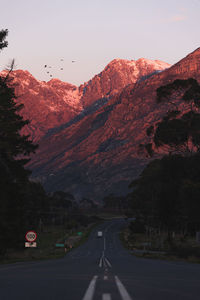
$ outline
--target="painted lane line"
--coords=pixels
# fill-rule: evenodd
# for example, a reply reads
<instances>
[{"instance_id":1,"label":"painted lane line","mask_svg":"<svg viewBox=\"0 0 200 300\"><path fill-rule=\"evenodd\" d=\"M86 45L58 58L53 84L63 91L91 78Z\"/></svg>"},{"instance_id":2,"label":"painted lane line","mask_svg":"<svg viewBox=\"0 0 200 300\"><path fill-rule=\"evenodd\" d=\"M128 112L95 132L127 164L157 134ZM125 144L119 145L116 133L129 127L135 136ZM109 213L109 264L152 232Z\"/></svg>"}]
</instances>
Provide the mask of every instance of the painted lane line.
<instances>
[{"instance_id":1,"label":"painted lane line","mask_svg":"<svg viewBox=\"0 0 200 300\"><path fill-rule=\"evenodd\" d=\"M105 252L106 248L106 241L104 236L104 248L103 248Z\"/></svg>"},{"instance_id":2,"label":"painted lane line","mask_svg":"<svg viewBox=\"0 0 200 300\"><path fill-rule=\"evenodd\" d=\"M103 294L102 296L102 300L111 300L111 295L109 294Z\"/></svg>"},{"instance_id":3,"label":"painted lane line","mask_svg":"<svg viewBox=\"0 0 200 300\"><path fill-rule=\"evenodd\" d=\"M83 300L92 300L93 298L94 293L97 279L98 277L96 274L91 281L89 285L87 290L86 291L85 296L84 294Z\"/></svg>"},{"instance_id":4,"label":"painted lane line","mask_svg":"<svg viewBox=\"0 0 200 300\"><path fill-rule=\"evenodd\" d=\"M102 255L99 262L99 267L102 267L102 265L105 266L105 262L104 257L105 257L104 250L102 251Z\"/></svg>"},{"instance_id":5,"label":"painted lane line","mask_svg":"<svg viewBox=\"0 0 200 300\"><path fill-rule=\"evenodd\" d=\"M123 300L132 300L132 299L128 293L126 289L122 283L116 275L115 277L116 285L117 285L119 292Z\"/></svg>"},{"instance_id":6,"label":"painted lane line","mask_svg":"<svg viewBox=\"0 0 200 300\"><path fill-rule=\"evenodd\" d=\"M103 266L106 267L105 257L103 255Z\"/></svg>"},{"instance_id":7,"label":"painted lane line","mask_svg":"<svg viewBox=\"0 0 200 300\"><path fill-rule=\"evenodd\" d=\"M99 263L99 267L101 268L102 267L102 263L103 257L101 257Z\"/></svg>"},{"instance_id":8,"label":"painted lane line","mask_svg":"<svg viewBox=\"0 0 200 300\"><path fill-rule=\"evenodd\" d=\"M105 258L105 260L108 266L111 267L112 267L111 263L109 262L107 258Z\"/></svg>"}]
</instances>

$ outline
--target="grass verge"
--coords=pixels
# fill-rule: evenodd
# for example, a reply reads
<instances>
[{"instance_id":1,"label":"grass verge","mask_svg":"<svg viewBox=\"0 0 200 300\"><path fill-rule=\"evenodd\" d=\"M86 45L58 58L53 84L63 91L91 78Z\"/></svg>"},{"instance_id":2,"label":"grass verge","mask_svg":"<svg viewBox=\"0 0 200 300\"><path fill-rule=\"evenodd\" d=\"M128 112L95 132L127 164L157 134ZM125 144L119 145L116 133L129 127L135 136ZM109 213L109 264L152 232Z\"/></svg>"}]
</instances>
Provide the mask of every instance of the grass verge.
<instances>
[{"instance_id":1,"label":"grass verge","mask_svg":"<svg viewBox=\"0 0 200 300\"><path fill-rule=\"evenodd\" d=\"M91 232L100 222L96 222L88 225L87 227L69 231L64 230L61 226L57 226L39 234L37 240L38 248L24 248L23 250L19 251L10 250L4 257L0 258L0 264L17 263L17 262L34 261L41 260L56 259L64 257L66 255L65 248L56 248L55 245L57 243L65 243L65 241L70 241L72 248L67 248L67 252L81 245L86 242ZM78 237L77 232L81 231L82 235Z\"/></svg>"}]
</instances>

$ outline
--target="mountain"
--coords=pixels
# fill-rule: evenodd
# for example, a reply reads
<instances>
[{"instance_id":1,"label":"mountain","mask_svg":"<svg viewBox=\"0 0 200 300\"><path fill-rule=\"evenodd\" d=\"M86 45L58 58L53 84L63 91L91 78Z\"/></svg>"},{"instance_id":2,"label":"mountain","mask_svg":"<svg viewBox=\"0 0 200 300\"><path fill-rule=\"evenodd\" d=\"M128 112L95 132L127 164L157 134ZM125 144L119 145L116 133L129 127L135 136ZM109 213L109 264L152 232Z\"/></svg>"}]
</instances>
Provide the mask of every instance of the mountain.
<instances>
[{"instance_id":1,"label":"mountain","mask_svg":"<svg viewBox=\"0 0 200 300\"><path fill-rule=\"evenodd\" d=\"M30 120L30 124L23 130L23 133L29 134L34 141L37 142L50 130L59 126L61 126L72 120L77 116L78 119L89 112L97 109L102 105L109 100L110 96L118 92L130 83L134 83L139 80L144 76L149 76L154 73L169 67L169 64L156 60L155 61L142 58L136 61L132 61L120 59L116 59L109 63L103 71L88 82L78 87L69 83L63 82L58 79L53 79L47 82L35 79L28 71L18 70L12 72L11 76L13 80L12 83L15 88L16 93L18 97L18 102L24 104L24 108L21 112L25 119ZM1 75L5 75L8 73L4 70ZM102 97L104 97L104 101L102 101Z\"/></svg>"},{"instance_id":2,"label":"mountain","mask_svg":"<svg viewBox=\"0 0 200 300\"><path fill-rule=\"evenodd\" d=\"M82 100L84 107L91 105L95 100L105 97L117 94L125 87L130 84L136 83L139 80L170 67L170 64L157 60L152 60L141 58L137 60L113 59L105 68L102 72L97 75L91 80L84 84L80 86L80 91L84 92L83 93Z\"/></svg>"},{"instance_id":3,"label":"mountain","mask_svg":"<svg viewBox=\"0 0 200 300\"><path fill-rule=\"evenodd\" d=\"M137 153L138 145L144 142L146 129L151 125L159 121L169 108L167 104L157 105L155 101L156 93L156 89L160 86L168 83L178 78L183 79L191 77L197 79L200 83L200 75L199 71L200 63L200 47L198 49L171 67L136 83L130 84L120 92L116 94L106 103L97 110L68 126L61 128L55 133L44 136L40 143L40 147L37 153L31 162L29 166L34 169L34 176L42 180L48 191L55 189L62 189L74 193L77 198L85 196L92 198L98 199L109 193L113 192L117 194L122 194L128 192L128 185L133 178L137 177L149 159L139 157ZM179 108L184 109L180 103Z\"/></svg>"},{"instance_id":4,"label":"mountain","mask_svg":"<svg viewBox=\"0 0 200 300\"><path fill-rule=\"evenodd\" d=\"M57 79L53 79L47 82L36 80L28 71L16 70L11 73L11 84L15 89L16 94L18 98L17 101L24 104L24 107L20 113L23 115L24 119L29 119L30 123L22 132L26 134L30 134L31 138L37 143L45 133L51 128L59 125L73 118L82 111L83 108L80 101L81 95L77 87L68 83L65 83ZM3 71L0 75L4 76L7 72Z\"/></svg>"},{"instance_id":5,"label":"mountain","mask_svg":"<svg viewBox=\"0 0 200 300\"><path fill-rule=\"evenodd\" d=\"M94 108L91 108L92 103L96 109L106 102L98 99L104 98L108 100L112 95L117 93L129 84L134 83L145 76L149 76L154 73L170 67L170 65L161 61L155 60L155 61L142 58L136 61L130 60L116 59L109 63L103 71L88 82L79 87L62 81L58 79L53 79L47 82L35 79L28 71L19 70L13 71L11 76L13 80L12 83L15 88L16 94L18 97L18 102L24 104L24 108L21 112L25 119L30 119L30 124L22 132L26 134L29 134L34 141L37 142L50 130L58 126L65 124L77 116L79 118L80 113L86 114ZM1 75L6 75L7 71L2 71Z\"/></svg>"},{"instance_id":6,"label":"mountain","mask_svg":"<svg viewBox=\"0 0 200 300\"><path fill-rule=\"evenodd\" d=\"M171 67L166 62L148 60L143 58L136 61L117 59L109 63L103 71L88 82L78 87L54 78L48 82L38 81L27 71L17 70L12 73L13 82L19 102L25 104L21 114L32 122L25 128L24 133L30 134L34 141L39 142L39 148L29 164L29 168L33 169L33 176L43 182L48 191L57 190L72 191L78 199L86 196L93 197L95 193L97 200L108 192L116 189L116 193L127 190L127 183L133 175L139 172L141 160L132 154L130 159L123 151L131 154L133 141L129 129L131 117L130 112L134 110L133 101L128 99L129 91L132 91L155 76L161 74L162 70ZM121 111L122 102L127 103ZM138 132L137 126L132 130ZM134 166L128 163L134 161Z\"/></svg>"}]
</instances>

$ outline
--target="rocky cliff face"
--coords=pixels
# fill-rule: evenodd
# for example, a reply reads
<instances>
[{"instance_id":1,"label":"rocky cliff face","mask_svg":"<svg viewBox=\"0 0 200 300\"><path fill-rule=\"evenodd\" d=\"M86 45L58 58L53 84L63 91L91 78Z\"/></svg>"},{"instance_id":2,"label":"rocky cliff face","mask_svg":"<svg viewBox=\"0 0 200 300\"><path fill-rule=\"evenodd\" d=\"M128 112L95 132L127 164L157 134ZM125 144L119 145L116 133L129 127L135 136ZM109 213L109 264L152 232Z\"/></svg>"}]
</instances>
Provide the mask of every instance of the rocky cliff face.
<instances>
[{"instance_id":1,"label":"rocky cliff face","mask_svg":"<svg viewBox=\"0 0 200 300\"><path fill-rule=\"evenodd\" d=\"M34 170L34 176L42 180L44 184L49 191L53 189L61 189L73 192L76 197L80 197L85 196L98 199L111 192L118 194L122 194L128 192L128 185L141 171L148 160L138 156L137 151L138 145L144 142L145 136L146 128L159 121L169 108L169 105L159 105L155 103L156 90L159 86L172 82L175 78L185 79L191 77L196 78L200 83L199 63L200 65L200 49L198 49L170 68L162 72L153 75L145 80L141 80L135 84L131 84L115 95L105 104L91 114L87 115L73 123L61 128L55 132L45 136L40 142L40 147L37 153L33 158L29 166ZM180 109L184 109L181 103L179 105Z\"/></svg>"},{"instance_id":2,"label":"rocky cliff face","mask_svg":"<svg viewBox=\"0 0 200 300\"><path fill-rule=\"evenodd\" d=\"M200 47L193 52L188 55L183 59L170 68L169 76L170 75L175 75L173 74L180 75L188 74L192 77L194 77L199 76L200 66Z\"/></svg>"},{"instance_id":3,"label":"rocky cliff face","mask_svg":"<svg viewBox=\"0 0 200 300\"><path fill-rule=\"evenodd\" d=\"M125 87L130 84L136 83L139 80L170 67L170 65L164 62L157 60L150 60L142 58L136 61L132 60L119 59L115 59L108 64L102 72L97 75L91 80L83 85L80 86L80 91L83 93L82 100L84 107L90 106L95 100L105 97L112 96L118 93Z\"/></svg>"},{"instance_id":4,"label":"rocky cliff face","mask_svg":"<svg viewBox=\"0 0 200 300\"><path fill-rule=\"evenodd\" d=\"M23 129L23 133L30 134L31 138L37 143L47 131L51 128L62 124L73 118L82 111L83 108L80 100L81 96L79 90L76 86L53 79L47 82L36 80L28 71L18 70L12 72L11 79L12 79L10 84L14 87L17 97L17 102L25 104L20 113L24 118L30 120L30 124ZM0 74L5 75L5 71Z\"/></svg>"}]
</instances>

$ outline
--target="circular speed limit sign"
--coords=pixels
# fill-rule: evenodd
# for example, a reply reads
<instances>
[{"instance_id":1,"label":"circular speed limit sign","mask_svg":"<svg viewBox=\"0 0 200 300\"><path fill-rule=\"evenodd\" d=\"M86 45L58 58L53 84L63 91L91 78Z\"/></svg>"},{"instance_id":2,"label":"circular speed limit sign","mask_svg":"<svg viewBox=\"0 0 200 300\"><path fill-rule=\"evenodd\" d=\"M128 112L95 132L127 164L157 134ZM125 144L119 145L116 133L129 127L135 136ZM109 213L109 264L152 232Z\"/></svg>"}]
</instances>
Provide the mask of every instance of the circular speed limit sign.
<instances>
[{"instance_id":1,"label":"circular speed limit sign","mask_svg":"<svg viewBox=\"0 0 200 300\"><path fill-rule=\"evenodd\" d=\"M37 239L37 235L35 231L28 231L25 236L25 238L27 241L28 242L33 242Z\"/></svg>"}]
</instances>

